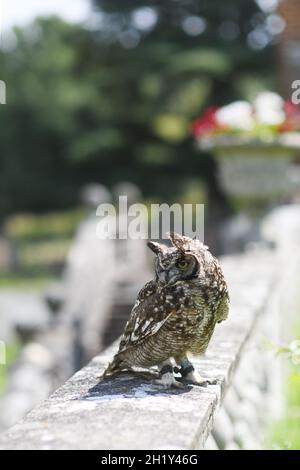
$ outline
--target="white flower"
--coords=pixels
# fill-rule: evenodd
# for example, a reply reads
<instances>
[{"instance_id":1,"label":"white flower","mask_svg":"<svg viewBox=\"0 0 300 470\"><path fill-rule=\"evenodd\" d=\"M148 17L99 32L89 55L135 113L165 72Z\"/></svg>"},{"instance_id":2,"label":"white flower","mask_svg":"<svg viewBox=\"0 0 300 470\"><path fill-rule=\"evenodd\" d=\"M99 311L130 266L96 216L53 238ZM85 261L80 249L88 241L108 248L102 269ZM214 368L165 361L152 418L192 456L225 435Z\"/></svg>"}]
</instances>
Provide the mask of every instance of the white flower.
<instances>
[{"instance_id":1,"label":"white flower","mask_svg":"<svg viewBox=\"0 0 300 470\"><path fill-rule=\"evenodd\" d=\"M222 126L245 130L250 130L254 127L253 110L251 104L246 101L237 101L232 103L217 110L216 115L217 122Z\"/></svg>"},{"instance_id":2,"label":"white flower","mask_svg":"<svg viewBox=\"0 0 300 470\"><path fill-rule=\"evenodd\" d=\"M274 110L279 110L283 109L284 102L283 98L279 95L277 93L273 92L265 91L267 92L263 92L259 93L254 101L254 107L255 109L267 107Z\"/></svg>"},{"instance_id":3,"label":"white flower","mask_svg":"<svg viewBox=\"0 0 300 470\"><path fill-rule=\"evenodd\" d=\"M265 109L265 110L262 109L256 112L257 121L261 124L268 125L280 125L284 123L285 119L285 115L284 111L280 111L280 110L277 111Z\"/></svg>"},{"instance_id":4,"label":"white flower","mask_svg":"<svg viewBox=\"0 0 300 470\"><path fill-rule=\"evenodd\" d=\"M261 124L268 125L278 125L282 124L285 120L285 113L283 108L284 104L284 100L277 94L273 92L261 92L256 98L254 102L254 108L257 121Z\"/></svg>"}]
</instances>

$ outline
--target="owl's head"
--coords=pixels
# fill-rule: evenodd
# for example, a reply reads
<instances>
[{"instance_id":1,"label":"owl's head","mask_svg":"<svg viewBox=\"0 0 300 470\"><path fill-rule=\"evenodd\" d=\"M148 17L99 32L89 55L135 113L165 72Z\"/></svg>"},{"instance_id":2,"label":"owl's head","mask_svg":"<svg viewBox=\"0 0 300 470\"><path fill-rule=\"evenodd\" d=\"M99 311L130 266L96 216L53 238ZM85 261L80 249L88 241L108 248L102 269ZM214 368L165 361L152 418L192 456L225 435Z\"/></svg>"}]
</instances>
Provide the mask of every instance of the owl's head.
<instances>
[{"instance_id":1,"label":"owl's head","mask_svg":"<svg viewBox=\"0 0 300 470\"><path fill-rule=\"evenodd\" d=\"M194 239L174 233L168 234L172 244L171 247L155 242L151 241L148 242L148 246L156 255L156 259L155 268L157 280L162 283L168 284L172 284L180 280L191 280L198 277L204 262L208 248L198 240Z\"/></svg>"}]
</instances>

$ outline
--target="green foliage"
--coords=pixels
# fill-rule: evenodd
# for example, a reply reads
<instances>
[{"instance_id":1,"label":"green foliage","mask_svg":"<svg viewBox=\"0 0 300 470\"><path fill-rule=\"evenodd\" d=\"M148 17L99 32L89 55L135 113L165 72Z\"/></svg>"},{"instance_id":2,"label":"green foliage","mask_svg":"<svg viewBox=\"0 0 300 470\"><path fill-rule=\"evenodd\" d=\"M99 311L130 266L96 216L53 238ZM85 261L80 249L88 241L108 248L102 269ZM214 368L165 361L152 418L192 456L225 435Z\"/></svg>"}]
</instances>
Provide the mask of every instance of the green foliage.
<instances>
[{"instance_id":1,"label":"green foliage","mask_svg":"<svg viewBox=\"0 0 300 470\"><path fill-rule=\"evenodd\" d=\"M14 341L6 345L6 365L0 364L0 397L3 392L4 392L6 383L7 370L11 363L16 360L20 350L20 346L18 342Z\"/></svg>"},{"instance_id":2,"label":"green foliage","mask_svg":"<svg viewBox=\"0 0 300 470\"><path fill-rule=\"evenodd\" d=\"M277 450L300 450L300 434L299 417L291 416L284 419L279 422L274 424L272 436L273 442L272 449Z\"/></svg>"},{"instance_id":3,"label":"green foliage","mask_svg":"<svg viewBox=\"0 0 300 470\"><path fill-rule=\"evenodd\" d=\"M19 261L21 272L36 273L56 271L60 271L64 264L69 250L72 244L72 239L67 240L52 240L52 241L28 243L20 246L19 251Z\"/></svg>"},{"instance_id":4,"label":"green foliage","mask_svg":"<svg viewBox=\"0 0 300 470\"><path fill-rule=\"evenodd\" d=\"M25 214L16 214L7 218L4 225L4 231L6 235L11 241L22 242L34 241L43 239L62 238L69 238L74 235L74 233L79 223L84 217L86 214L86 210L82 209L75 209L69 211L51 212L43 215Z\"/></svg>"},{"instance_id":5,"label":"green foliage","mask_svg":"<svg viewBox=\"0 0 300 470\"><path fill-rule=\"evenodd\" d=\"M229 56L220 51L211 49L196 48L191 51L185 52L181 52L174 57L172 59L170 63L170 70L171 74L175 74L187 72L205 73L210 75L225 76L232 70L231 62Z\"/></svg>"},{"instance_id":6,"label":"green foliage","mask_svg":"<svg viewBox=\"0 0 300 470\"><path fill-rule=\"evenodd\" d=\"M277 354L285 354L287 357L291 362L294 366L300 365L300 340L294 340L285 346L281 346L277 347Z\"/></svg>"},{"instance_id":7,"label":"green foliage","mask_svg":"<svg viewBox=\"0 0 300 470\"><path fill-rule=\"evenodd\" d=\"M293 340L287 345L275 347L269 343L267 345L268 348L273 350L277 356L282 356L288 358L288 376L285 388L286 396L286 404L285 413L282 419L271 423L268 433L268 440L267 447L271 447L276 450L300 450L300 340ZM295 330L295 334L300 336L300 324L297 324Z\"/></svg>"},{"instance_id":8,"label":"green foliage","mask_svg":"<svg viewBox=\"0 0 300 470\"><path fill-rule=\"evenodd\" d=\"M56 274L60 273L65 262L67 255L72 244L74 235L78 225L87 214L87 210L82 208L78 208L72 210L46 213L42 215L32 214L18 214L7 217L4 226L4 233L13 244L16 254L16 263L20 272L24 275L30 276Z\"/></svg>"},{"instance_id":9,"label":"green foliage","mask_svg":"<svg viewBox=\"0 0 300 470\"><path fill-rule=\"evenodd\" d=\"M45 288L49 283L58 281L60 278L52 276L52 277L44 275L33 276L29 277L28 275L24 276L24 274L10 275L6 274L0 275L0 289L11 289L15 290L15 289L28 291L32 291L37 292L42 294L44 292Z\"/></svg>"}]
</instances>

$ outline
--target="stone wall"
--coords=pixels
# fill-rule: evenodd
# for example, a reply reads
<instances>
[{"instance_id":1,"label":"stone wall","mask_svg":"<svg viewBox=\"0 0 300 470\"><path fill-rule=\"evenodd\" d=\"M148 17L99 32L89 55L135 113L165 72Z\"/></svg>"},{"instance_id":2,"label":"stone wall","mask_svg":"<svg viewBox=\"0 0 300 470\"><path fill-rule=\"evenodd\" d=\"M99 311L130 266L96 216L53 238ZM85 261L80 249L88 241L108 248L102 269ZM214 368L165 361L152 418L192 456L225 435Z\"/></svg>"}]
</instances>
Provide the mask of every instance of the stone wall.
<instances>
[{"instance_id":1,"label":"stone wall","mask_svg":"<svg viewBox=\"0 0 300 470\"><path fill-rule=\"evenodd\" d=\"M266 237L270 243L260 243L242 254L224 257L222 263L231 293L231 306L229 319L218 326L206 355L193 361L202 376L217 379L217 383L206 387L190 386L177 390L163 390L150 379L137 375L125 375L99 383L97 377L110 359L116 347L112 346L94 359L84 368L78 372L47 400L28 414L22 421L0 436L0 449L229 449L261 449L264 427L268 419L279 416L282 408L281 379L281 364L272 351L265 347L267 343L279 344L283 341L296 308L299 281L300 251L298 244L300 229L299 208L295 206L278 210L267 219L263 228Z\"/></svg>"}]
</instances>

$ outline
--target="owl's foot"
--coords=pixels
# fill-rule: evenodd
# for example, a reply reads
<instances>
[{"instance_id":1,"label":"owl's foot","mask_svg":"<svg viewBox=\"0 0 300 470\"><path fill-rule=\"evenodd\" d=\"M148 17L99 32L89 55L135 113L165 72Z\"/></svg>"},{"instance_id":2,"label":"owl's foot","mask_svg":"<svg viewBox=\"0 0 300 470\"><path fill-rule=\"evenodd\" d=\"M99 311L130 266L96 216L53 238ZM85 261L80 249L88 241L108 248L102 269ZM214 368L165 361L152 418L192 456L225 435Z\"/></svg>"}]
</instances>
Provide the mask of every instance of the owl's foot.
<instances>
[{"instance_id":1,"label":"owl's foot","mask_svg":"<svg viewBox=\"0 0 300 470\"><path fill-rule=\"evenodd\" d=\"M97 374L95 378L98 379L102 380L105 379L112 379L117 376L119 376L123 374L132 374L135 372L132 368L128 367L128 368L117 371L114 373L105 375L105 371L100 374Z\"/></svg>"},{"instance_id":2,"label":"owl's foot","mask_svg":"<svg viewBox=\"0 0 300 470\"><path fill-rule=\"evenodd\" d=\"M181 368L175 367L174 369L175 373L180 373L182 377L182 380L187 383L205 387L208 385L216 384L217 383L215 379L210 379L204 378L196 371L195 371L194 367L187 358L184 358L181 362Z\"/></svg>"},{"instance_id":3,"label":"owl's foot","mask_svg":"<svg viewBox=\"0 0 300 470\"><path fill-rule=\"evenodd\" d=\"M190 372L183 377L185 381L191 384L197 385L205 387L209 384L208 380L202 377L199 373L194 370Z\"/></svg>"},{"instance_id":4,"label":"owl's foot","mask_svg":"<svg viewBox=\"0 0 300 470\"><path fill-rule=\"evenodd\" d=\"M160 370L160 378L156 380L155 379L155 383L164 387L165 388L172 388L170 387L182 388L183 384L180 382L174 377L172 364L168 362L168 363L163 364Z\"/></svg>"}]
</instances>

